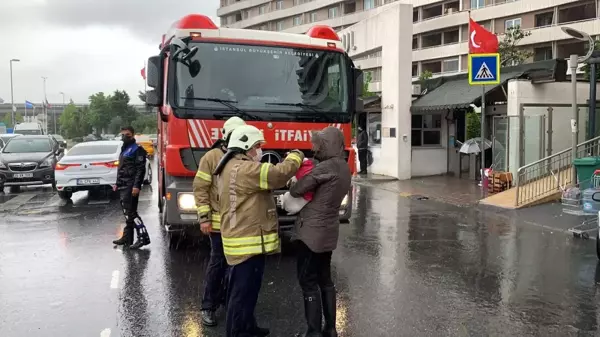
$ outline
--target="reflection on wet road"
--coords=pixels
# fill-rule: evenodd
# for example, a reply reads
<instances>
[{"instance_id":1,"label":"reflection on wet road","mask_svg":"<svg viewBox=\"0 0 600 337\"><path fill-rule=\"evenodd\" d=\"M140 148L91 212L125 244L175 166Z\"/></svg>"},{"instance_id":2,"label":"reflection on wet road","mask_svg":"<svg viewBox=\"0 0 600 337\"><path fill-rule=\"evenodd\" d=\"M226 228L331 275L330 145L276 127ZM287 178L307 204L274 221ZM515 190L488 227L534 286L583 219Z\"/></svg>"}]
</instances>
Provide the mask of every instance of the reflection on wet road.
<instances>
[{"instance_id":1,"label":"reflection on wet road","mask_svg":"<svg viewBox=\"0 0 600 337\"><path fill-rule=\"evenodd\" d=\"M334 274L338 290L338 327L341 336L595 336L598 329L598 281L600 277L593 241L575 241L571 237L480 211L400 197L390 192L357 186L353 202L355 212L350 224L342 225L338 249L334 254ZM0 197L0 336L223 336L223 324L209 330L200 324L199 310L208 251L203 243L188 241L177 250L168 249L161 231L153 193L145 190L139 207L154 242L142 252L114 249L111 242L119 233L123 220L117 203L101 196L76 195L72 204L58 200L52 190L32 189ZM273 336L291 336L303 328L303 313L300 290L295 279L295 263L292 249L286 255L269 257L257 315L260 324L271 328Z\"/></svg>"}]
</instances>

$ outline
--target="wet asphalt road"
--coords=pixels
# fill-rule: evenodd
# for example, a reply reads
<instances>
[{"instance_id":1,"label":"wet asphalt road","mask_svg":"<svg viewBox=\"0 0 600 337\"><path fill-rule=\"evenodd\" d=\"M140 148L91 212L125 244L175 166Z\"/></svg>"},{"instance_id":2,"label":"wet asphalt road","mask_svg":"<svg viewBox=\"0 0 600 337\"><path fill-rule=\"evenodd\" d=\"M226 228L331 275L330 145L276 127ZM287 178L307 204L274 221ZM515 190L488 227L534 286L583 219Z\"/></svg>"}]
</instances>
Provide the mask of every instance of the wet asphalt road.
<instances>
[{"instance_id":1,"label":"wet asphalt road","mask_svg":"<svg viewBox=\"0 0 600 337\"><path fill-rule=\"evenodd\" d=\"M338 327L341 336L374 337L385 336L598 336L600 269L597 265L593 241L576 240L562 233L510 220L492 213L400 197L393 193L357 185L354 202L355 212L350 224L342 225L338 249L334 254L334 276L338 290ZM156 203L152 191L144 190L140 203L140 211L154 242L142 251L124 251L113 247L111 241L119 234L123 219L117 202L100 195L88 197L85 193L75 194L73 203L63 203L50 189L30 188L15 194L0 195L0 337L23 336L136 336L223 336L222 326L208 329L201 326L199 312L207 254L206 245L188 240L176 250L169 249L161 233ZM270 328L274 337L292 336L304 326L300 291L296 281L293 252L289 249L286 255L269 257L257 314L259 324Z\"/></svg>"}]
</instances>

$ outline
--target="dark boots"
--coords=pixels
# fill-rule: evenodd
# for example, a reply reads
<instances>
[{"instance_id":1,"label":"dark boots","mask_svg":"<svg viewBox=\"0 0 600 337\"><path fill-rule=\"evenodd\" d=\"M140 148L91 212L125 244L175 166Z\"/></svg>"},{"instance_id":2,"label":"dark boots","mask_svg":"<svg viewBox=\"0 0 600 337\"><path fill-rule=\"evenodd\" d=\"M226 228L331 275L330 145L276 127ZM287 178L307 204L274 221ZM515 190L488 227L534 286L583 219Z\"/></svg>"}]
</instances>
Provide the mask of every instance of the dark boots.
<instances>
[{"instance_id":1,"label":"dark boots","mask_svg":"<svg viewBox=\"0 0 600 337\"><path fill-rule=\"evenodd\" d=\"M113 244L118 245L125 245L129 246L133 244L134 240L134 229L133 225L128 224L123 230L123 232L122 237L118 239L113 241Z\"/></svg>"},{"instance_id":2,"label":"dark boots","mask_svg":"<svg viewBox=\"0 0 600 337\"><path fill-rule=\"evenodd\" d=\"M303 334L298 334L295 336L308 337L322 337L321 329L322 323L322 310L320 292L313 292L311 293L304 293L304 301L305 317L307 324L307 331Z\"/></svg>"},{"instance_id":3,"label":"dark boots","mask_svg":"<svg viewBox=\"0 0 600 337\"><path fill-rule=\"evenodd\" d=\"M325 322L322 335L324 337L337 337L338 335L336 329L336 290L334 286L329 288L321 289L321 295L323 311L323 314Z\"/></svg>"}]
</instances>

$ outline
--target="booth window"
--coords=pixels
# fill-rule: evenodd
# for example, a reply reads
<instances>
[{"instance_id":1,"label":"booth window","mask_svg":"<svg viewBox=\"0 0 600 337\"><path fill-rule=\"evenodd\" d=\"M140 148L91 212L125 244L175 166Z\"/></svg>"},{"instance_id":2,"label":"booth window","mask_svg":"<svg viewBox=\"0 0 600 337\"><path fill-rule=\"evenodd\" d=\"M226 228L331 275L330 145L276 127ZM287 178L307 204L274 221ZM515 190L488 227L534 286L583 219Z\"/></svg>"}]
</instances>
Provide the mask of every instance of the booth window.
<instances>
[{"instance_id":1,"label":"booth window","mask_svg":"<svg viewBox=\"0 0 600 337\"><path fill-rule=\"evenodd\" d=\"M442 114L429 114L427 115L412 115L412 125L411 140L412 146L437 146L441 145L441 134Z\"/></svg>"},{"instance_id":2,"label":"booth window","mask_svg":"<svg viewBox=\"0 0 600 337\"><path fill-rule=\"evenodd\" d=\"M382 137L381 124L382 116L380 112L369 112L367 116L368 123L367 126L367 131L369 140L368 142L369 146L380 146Z\"/></svg>"}]
</instances>

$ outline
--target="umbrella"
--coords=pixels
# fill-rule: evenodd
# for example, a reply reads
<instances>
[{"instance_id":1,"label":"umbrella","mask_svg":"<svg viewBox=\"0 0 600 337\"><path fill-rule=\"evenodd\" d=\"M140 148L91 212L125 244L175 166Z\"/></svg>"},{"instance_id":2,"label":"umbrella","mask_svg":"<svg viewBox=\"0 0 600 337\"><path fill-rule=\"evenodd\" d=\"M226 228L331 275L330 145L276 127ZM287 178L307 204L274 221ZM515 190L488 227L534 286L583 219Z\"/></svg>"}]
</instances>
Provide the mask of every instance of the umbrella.
<instances>
[{"instance_id":1,"label":"umbrella","mask_svg":"<svg viewBox=\"0 0 600 337\"><path fill-rule=\"evenodd\" d=\"M471 154L480 153L481 151L481 139L480 137L476 137L468 140L463 143L459 151L460 153ZM485 139L484 142L484 146L486 150L492 147L492 142L489 140Z\"/></svg>"}]
</instances>

